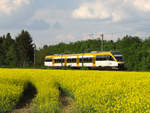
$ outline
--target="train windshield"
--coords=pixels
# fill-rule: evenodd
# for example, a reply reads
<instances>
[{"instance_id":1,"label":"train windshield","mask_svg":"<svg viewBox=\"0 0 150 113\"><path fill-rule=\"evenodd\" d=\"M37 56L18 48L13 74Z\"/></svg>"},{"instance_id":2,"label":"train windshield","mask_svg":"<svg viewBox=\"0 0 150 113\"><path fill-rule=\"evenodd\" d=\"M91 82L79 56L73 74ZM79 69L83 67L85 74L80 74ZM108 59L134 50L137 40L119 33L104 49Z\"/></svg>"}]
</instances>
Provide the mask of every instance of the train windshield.
<instances>
[{"instance_id":1,"label":"train windshield","mask_svg":"<svg viewBox=\"0 0 150 113\"><path fill-rule=\"evenodd\" d=\"M124 61L123 56L119 51L112 51L114 52L110 52L113 54L117 61Z\"/></svg>"},{"instance_id":2,"label":"train windshield","mask_svg":"<svg viewBox=\"0 0 150 113\"><path fill-rule=\"evenodd\" d=\"M116 60L119 61L124 61L123 57L121 56L115 56Z\"/></svg>"}]
</instances>

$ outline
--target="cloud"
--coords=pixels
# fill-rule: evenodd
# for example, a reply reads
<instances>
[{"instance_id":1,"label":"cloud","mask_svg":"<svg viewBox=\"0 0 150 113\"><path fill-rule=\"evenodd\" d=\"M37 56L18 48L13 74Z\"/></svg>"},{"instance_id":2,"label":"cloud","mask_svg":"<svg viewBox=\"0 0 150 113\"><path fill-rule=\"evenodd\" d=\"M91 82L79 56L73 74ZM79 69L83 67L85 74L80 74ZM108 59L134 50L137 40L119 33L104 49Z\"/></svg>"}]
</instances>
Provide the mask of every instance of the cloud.
<instances>
[{"instance_id":1,"label":"cloud","mask_svg":"<svg viewBox=\"0 0 150 113\"><path fill-rule=\"evenodd\" d=\"M136 8L139 10L147 12L148 11L150 11L150 0L124 0L125 3L130 3Z\"/></svg>"},{"instance_id":2,"label":"cloud","mask_svg":"<svg viewBox=\"0 0 150 113\"><path fill-rule=\"evenodd\" d=\"M77 9L74 10L72 15L73 15L74 18L87 19L85 18L92 19L98 18L101 19L105 19L109 17L110 17L110 12L106 9L108 8L105 8L104 4L102 2L98 1L94 2L87 2L83 4Z\"/></svg>"},{"instance_id":3,"label":"cloud","mask_svg":"<svg viewBox=\"0 0 150 113\"><path fill-rule=\"evenodd\" d=\"M5 15L9 15L14 11L15 11L22 6L30 4L30 1L28 0L0 0L0 13L7 14Z\"/></svg>"},{"instance_id":4,"label":"cloud","mask_svg":"<svg viewBox=\"0 0 150 113\"><path fill-rule=\"evenodd\" d=\"M70 15L71 15L71 11L70 14L67 9L67 11L62 9L61 10L53 8L45 8L43 9L37 10L33 16L32 19L35 20L40 20L44 21L49 24L51 25L51 31L56 31L58 32L64 29L64 27L66 27L71 20L72 22L72 19Z\"/></svg>"},{"instance_id":5,"label":"cloud","mask_svg":"<svg viewBox=\"0 0 150 113\"><path fill-rule=\"evenodd\" d=\"M72 17L76 19L92 19L109 20L113 22L117 22L121 21L125 19L134 18L135 20L135 16L140 17L142 15L140 11L143 11L143 13L148 12L150 12L150 0L108 0L110 1L102 0L95 0L91 2L87 1L84 1L84 3L80 4L79 8L75 9L72 13Z\"/></svg>"},{"instance_id":6,"label":"cloud","mask_svg":"<svg viewBox=\"0 0 150 113\"><path fill-rule=\"evenodd\" d=\"M112 21L114 22L118 22L126 18L125 16L127 16L123 11L117 10L113 12L112 11L111 17L112 15Z\"/></svg>"},{"instance_id":7,"label":"cloud","mask_svg":"<svg viewBox=\"0 0 150 113\"><path fill-rule=\"evenodd\" d=\"M117 22L122 20L124 19L126 14L125 13L121 8L121 7L123 4L123 2L117 1L119 2L112 0L107 1L101 0L97 0L93 2L86 2L82 4L81 5L80 7L74 10L72 14L73 18L80 19L95 19L108 20L112 20L113 22Z\"/></svg>"}]
</instances>

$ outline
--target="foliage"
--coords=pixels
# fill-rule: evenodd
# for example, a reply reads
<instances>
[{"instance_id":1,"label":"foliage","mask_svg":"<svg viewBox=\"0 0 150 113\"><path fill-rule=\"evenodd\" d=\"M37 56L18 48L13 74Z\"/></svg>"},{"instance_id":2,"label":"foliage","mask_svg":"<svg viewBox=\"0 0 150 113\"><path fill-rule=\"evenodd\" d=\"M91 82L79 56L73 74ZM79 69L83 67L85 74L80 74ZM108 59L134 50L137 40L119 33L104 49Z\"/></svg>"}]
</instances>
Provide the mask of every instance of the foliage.
<instances>
[{"instance_id":1,"label":"foliage","mask_svg":"<svg viewBox=\"0 0 150 113\"><path fill-rule=\"evenodd\" d=\"M114 72L100 71L102 72L96 71L74 71L74 73L71 72L73 71L67 71L62 73L65 73L61 75L60 74L56 74L56 79L59 83L61 87L68 91L69 94L73 97L76 102L77 108L77 112L80 113L105 113L107 112L112 113L116 112L119 113L123 113L130 112L128 113L138 112L142 113L147 112L149 112L150 106L149 95L150 97L149 90L149 85L148 85L150 81L149 77L149 73L125 72Z\"/></svg>"},{"instance_id":2,"label":"foliage","mask_svg":"<svg viewBox=\"0 0 150 113\"><path fill-rule=\"evenodd\" d=\"M26 83L30 81L34 85L37 90L37 94L32 103L32 111L37 113L41 112L42 113L58 113L62 110L60 101L59 100L59 86L69 96L73 98L75 102L74 109L76 113L99 113L104 112L115 113L113 112L120 113L127 113L125 112L131 113L135 112L144 113L149 112L150 106L150 89L149 85L150 81L150 73L146 72L133 72L97 71L82 71L60 70L54 70L18 69L0 69L0 90L1 88L0 97L0 107L1 113L14 109L16 104L24 89Z\"/></svg>"},{"instance_id":3,"label":"foliage","mask_svg":"<svg viewBox=\"0 0 150 113\"><path fill-rule=\"evenodd\" d=\"M16 40L17 50L20 56L19 57L19 64L23 65L24 66L29 65L33 62L30 62L34 60L34 55L33 57L34 53L34 48L32 43L32 39L29 33L28 32L23 30L19 35L17 38L16 36Z\"/></svg>"},{"instance_id":4,"label":"foliage","mask_svg":"<svg viewBox=\"0 0 150 113\"><path fill-rule=\"evenodd\" d=\"M23 67L28 66L33 64L34 52L34 50L31 36L30 35L28 32L23 30L14 40L11 36L9 32L5 37L5 35L1 37L0 38L0 66L3 67Z\"/></svg>"},{"instance_id":5,"label":"foliage","mask_svg":"<svg viewBox=\"0 0 150 113\"><path fill-rule=\"evenodd\" d=\"M25 88L27 81L27 80L24 74L23 74L19 76L17 75L16 71L11 72L11 70L0 70L0 112L3 113L13 110L15 108L16 104L19 100L19 99L22 95L23 91Z\"/></svg>"}]
</instances>

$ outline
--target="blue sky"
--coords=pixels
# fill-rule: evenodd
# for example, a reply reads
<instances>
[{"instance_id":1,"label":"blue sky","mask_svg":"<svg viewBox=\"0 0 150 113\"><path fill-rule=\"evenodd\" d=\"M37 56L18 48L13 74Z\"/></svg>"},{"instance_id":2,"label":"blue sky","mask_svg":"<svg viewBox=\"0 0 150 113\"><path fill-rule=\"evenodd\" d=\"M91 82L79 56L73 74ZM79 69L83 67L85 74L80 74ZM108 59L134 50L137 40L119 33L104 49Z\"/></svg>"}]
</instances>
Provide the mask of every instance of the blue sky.
<instances>
[{"instance_id":1,"label":"blue sky","mask_svg":"<svg viewBox=\"0 0 150 113\"><path fill-rule=\"evenodd\" d=\"M6 33L10 32L13 36L17 36L19 32L23 29L28 30L31 34L35 43L40 47L45 44L49 45L54 44L61 42L66 42L66 43L75 41L79 40L83 40L91 38L96 38L100 36L98 34L104 33L105 39L108 40L117 40L117 38L121 38L127 34L132 35L136 35L140 36L144 38L150 35L149 31L150 25L150 0L91 0L35 0L0 0L0 35L6 34ZM90 35L95 33L97 35Z\"/></svg>"}]
</instances>

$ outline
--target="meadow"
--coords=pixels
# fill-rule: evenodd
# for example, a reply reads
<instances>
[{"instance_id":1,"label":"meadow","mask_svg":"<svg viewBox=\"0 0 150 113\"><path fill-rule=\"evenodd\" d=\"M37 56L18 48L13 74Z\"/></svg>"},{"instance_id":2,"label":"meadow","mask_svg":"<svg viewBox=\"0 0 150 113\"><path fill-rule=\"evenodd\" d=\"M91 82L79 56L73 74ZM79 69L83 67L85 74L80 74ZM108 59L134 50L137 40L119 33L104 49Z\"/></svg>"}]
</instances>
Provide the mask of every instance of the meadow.
<instances>
[{"instance_id":1,"label":"meadow","mask_svg":"<svg viewBox=\"0 0 150 113\"><path fill-rule=\"evenodd\" d=\"M30 104L30 109L32 113L92 113L150 113L150 72L132 72L110 71L106 71L70 70L52 70L30 69L0 69L0 113L12 112L17 109L17 107L21 101L21 103L26 102L20 100L27 95L32 95L32 91L34 92L34 96L30 101L24 104ZM69 104L65 104L63 99L67 99L65 98L69 98L71 102Z\"/></svg>"}]
</instances>

